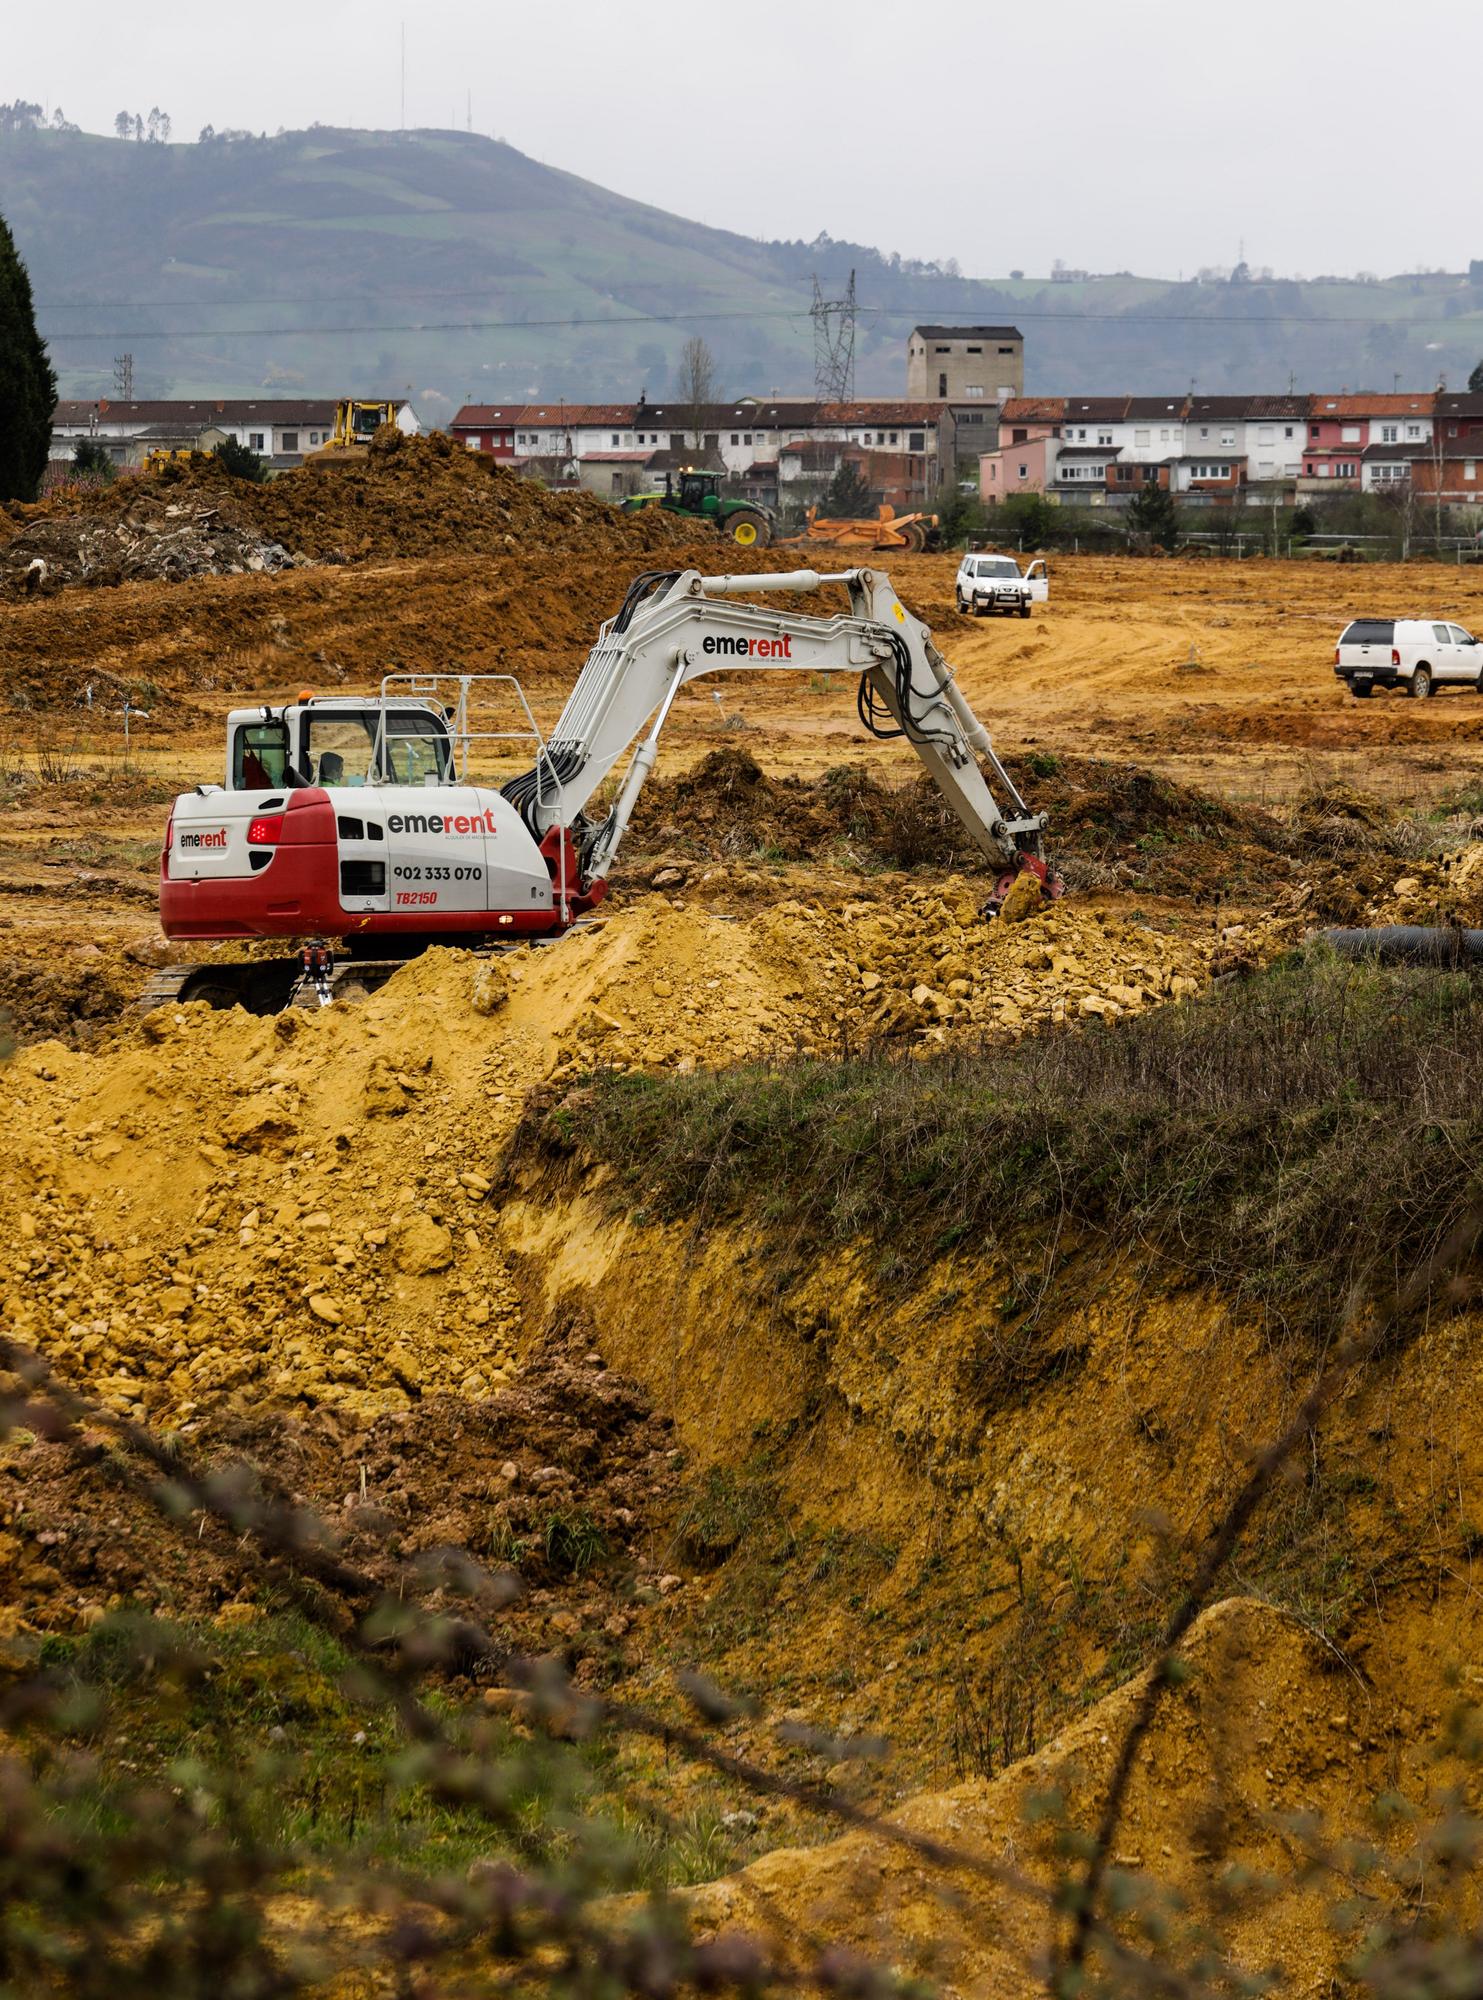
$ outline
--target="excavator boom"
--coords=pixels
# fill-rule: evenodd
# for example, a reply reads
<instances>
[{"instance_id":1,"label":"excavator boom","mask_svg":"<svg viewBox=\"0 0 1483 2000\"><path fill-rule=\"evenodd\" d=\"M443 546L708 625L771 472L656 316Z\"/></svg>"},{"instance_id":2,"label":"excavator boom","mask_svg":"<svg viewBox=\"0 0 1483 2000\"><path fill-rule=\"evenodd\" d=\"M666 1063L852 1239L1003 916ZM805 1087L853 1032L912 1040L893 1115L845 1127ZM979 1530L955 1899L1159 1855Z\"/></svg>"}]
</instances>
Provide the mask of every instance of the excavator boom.
<instances>
[{"instance_id":1,"label":"excavator boom","mask_svg":"<svg viewBox=\"0 0 1483 2000\"><path fill-rule=\"evenodd\" d=\"M657 756L658 737L680 687L699 676L725 670L847 672L858 676L860 720L876 736L906 739L981 852L1015 870L1029 862L1044 877L1044 816L1030 813L922 622L905 608L883 571L861 568L825 575L810 569L778 574L706 577L695 571L650 574L635 580L617 616L603 628L536 767L503 789L538 841L558 826L580 828L577 844L583 886L605 875L618 849L640 789ZM848 592L849 611L829 618L735 600L763 595L797 596L833 585ZM582 811L624 752L641 737L610 814L597 823L585 823ZM987 762L1001 796L995 797L978 760Z\"/></svg>"}]
</instances>

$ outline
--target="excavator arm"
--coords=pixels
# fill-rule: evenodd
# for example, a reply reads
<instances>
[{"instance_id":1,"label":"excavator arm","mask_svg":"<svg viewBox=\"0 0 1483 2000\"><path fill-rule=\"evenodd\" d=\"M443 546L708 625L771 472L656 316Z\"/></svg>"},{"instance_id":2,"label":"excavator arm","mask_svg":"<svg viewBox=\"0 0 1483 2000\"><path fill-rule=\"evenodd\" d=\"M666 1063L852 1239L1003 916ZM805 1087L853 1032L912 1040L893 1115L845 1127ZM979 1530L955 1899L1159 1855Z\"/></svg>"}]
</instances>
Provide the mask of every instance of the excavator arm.
<instances>
[{"instance_id":1,"label":"excavator arm","mask_svg":"<svg viewBox=\"0 0 1483 2000\"><path fill-rule=\"evenodd\" d=\"M1011 872L1029 866L1045 880L1044 814L1030 814L924 625L902 605L884 573L864 567L828 575L805 569L785 574L706 577L695 571L647 574L634 581L617 616L605 625L535 766L503 788L538 842L562 825L573 829L583 890L604 878L612 863L643 784L656 760L659 735L680 688L699 676L729 669L855 673L861 720L873 734L909 741L976 846ZM848 591L849 613L821 618L737 599L808 593L832 584ZM627 749L638 743L607 817L589 822L583 810ZM993 773L992 791L979 760Z\"/></svg>"}]
</instances>

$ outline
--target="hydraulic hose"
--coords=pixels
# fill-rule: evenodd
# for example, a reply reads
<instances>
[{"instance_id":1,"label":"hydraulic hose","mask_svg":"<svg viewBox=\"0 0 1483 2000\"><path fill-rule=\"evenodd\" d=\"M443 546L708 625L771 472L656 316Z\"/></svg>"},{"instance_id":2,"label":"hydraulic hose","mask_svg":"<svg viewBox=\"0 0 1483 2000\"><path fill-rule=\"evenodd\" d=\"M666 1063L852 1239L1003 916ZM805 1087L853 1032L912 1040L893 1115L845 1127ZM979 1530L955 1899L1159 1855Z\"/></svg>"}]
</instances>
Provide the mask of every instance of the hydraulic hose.
<instances>
[{"instance_id":1,"label":"hydraulic hose","mask_svg":"<svg viewBox=\"0 0 1483 2000\"><path fill-rule=\"evenodd\" d=\"M1389 963L1426 964L1457 967L1483 963L1483 930L1449 926L1392 925L1369 928L1331 929L1317 933L1317 938L1341 957Z\"/></svg>"}]
</instances>

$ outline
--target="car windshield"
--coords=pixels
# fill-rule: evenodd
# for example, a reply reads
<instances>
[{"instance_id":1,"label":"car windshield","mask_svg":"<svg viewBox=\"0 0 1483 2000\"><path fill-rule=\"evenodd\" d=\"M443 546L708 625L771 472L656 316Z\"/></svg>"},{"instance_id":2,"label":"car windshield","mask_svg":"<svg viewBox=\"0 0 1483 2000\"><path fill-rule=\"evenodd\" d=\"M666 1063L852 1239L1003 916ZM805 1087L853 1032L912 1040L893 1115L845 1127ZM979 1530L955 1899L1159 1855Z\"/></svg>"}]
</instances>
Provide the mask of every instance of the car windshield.
<instances>
[{"instance_id":1,"label":"car windshield","mask_svg":"<svg viewBox=\"0 0 1483 2000\"><path fill-rule=\"evenodd\" d=\"M303 745L305 773L314 783L353 786L365 785L372 768L381 711L374 707L364 710L309 710L304 719ZM387 707L381 776L384 781L421 786L429 776L441 781L449 776L451 746L443 722L427 709Z\"/></svg>"},{"instance_id":2,"label":"car windshield","mask_svg":"<svg viewBox=\"0 0 1483 2000\"><path fill-rule=\"evenodd\" d=\"M988 558L979 560L974 573L981 578L1017 578L1020 573L1015 562L1008 558Z\"/></svg>"}]
</instances>

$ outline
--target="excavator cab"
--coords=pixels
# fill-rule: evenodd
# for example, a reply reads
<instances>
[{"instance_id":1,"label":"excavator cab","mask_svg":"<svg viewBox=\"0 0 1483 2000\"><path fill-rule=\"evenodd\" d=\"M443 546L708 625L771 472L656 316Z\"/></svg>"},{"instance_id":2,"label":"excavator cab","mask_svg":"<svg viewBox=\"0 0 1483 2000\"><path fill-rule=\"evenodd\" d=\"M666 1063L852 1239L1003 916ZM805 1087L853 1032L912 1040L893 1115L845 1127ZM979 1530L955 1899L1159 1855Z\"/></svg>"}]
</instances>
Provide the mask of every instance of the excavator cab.
<instances>
[{"instance_id":1,"label":"excavator cab","mask_svg":"<svg viewBox=\"0 0 1483 2000\"><path fill-rule=\"evenodd\" d=\"M448 784L453 778L453 746L447 718L441 709L422 701L367 702L333 697L304 699L279 711L234 712L229 719L228 791L296 789L311 785L358 787L371 783L423 786Z\"/></svg>"}]
</instances>

